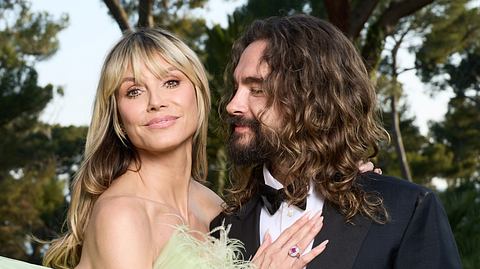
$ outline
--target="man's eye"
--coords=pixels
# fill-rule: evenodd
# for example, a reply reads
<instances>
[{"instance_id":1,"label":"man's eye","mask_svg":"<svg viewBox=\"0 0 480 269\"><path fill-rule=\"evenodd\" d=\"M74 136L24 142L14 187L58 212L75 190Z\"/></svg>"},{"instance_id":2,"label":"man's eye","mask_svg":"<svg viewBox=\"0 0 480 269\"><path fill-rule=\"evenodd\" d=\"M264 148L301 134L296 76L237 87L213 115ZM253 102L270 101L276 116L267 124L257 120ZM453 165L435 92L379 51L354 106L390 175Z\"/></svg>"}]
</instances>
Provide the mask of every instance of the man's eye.
<instances>
[{"instance_id":1,"label":"man's eye","mask_svg":"<svg viewBox=\"0 0 480 269\"><path fill-rule=\"evenodd\" d=\"M180 83L180 81L178 80L169 80L165 82L164 85L165 87L170 89L173 88L177 87Z\"/></svg>"},{"instance_id":2,"label":"man's eye","mask_svg":"<svg viewBox=\"0 0 480 269\"><path fill-rule=\"evenodd\" d=\"M131 98L135 98L139 96L141 94L141 90L138 88L132 88L128 90L126 96L127 94L127 97Z\"/></svg>"},{"instance_id":3,"label":"man's eye","mask_svg":"<svg viewBox=\"0 0 480 269\"><path fill-rule=\"evenodd\" d=\"M250 90L251 94L256 96L261 95L265 94L264 93L264 91L262 89L258 88L251 88Z\"/></svg>"}]
</instances>

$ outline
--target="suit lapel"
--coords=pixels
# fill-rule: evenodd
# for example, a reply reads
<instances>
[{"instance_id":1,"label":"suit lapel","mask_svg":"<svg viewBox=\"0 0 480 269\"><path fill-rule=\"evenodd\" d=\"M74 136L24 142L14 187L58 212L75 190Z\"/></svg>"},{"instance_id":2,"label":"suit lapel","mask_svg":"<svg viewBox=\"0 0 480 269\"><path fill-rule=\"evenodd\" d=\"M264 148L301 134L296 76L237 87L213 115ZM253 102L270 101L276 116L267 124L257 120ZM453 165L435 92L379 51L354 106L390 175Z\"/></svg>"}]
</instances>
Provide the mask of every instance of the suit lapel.
<instances>
[{"instance_id":1,"label":"suit lapel","mask_svg":"<svg viewBox=\"0 0 480 269\"><path fill-rule=\"evenodd\" d=\"M353 224L345 223L345 217L339 212L329 203L325 202L323 210L324 221L323 228L314 240L313 248L328 238L329 242L324 252L312 261L311 261L307 267L309 269L324 268L347 269L351 269L353 266L360 248L367 234L372 221L360 215L355 216L353 219Z\"/></svg>"},{"instance_id":2,"label":"suit lapel","mask_svg":"<svg viewBox=\"0 0 480 269\"><path fill-rule=\"evenodd\" d=\"M217 226L226 226L229 231L228 233L228 237L240 240L243 243L244 247L242 251L244 259L248 259L254 255L259 246L259 217L262 204L260 199L258 196L254 196L243 206L236 212L230 215L222 213L215 218L210 224L210 229L212 231L212 236L219 238L220 236L219 232L214 230Z\"/></svg>"},{"instance_id":3,"label":"suit lapel","mask_svg":"<svg viewBox=\"0 0 480 269\"><path fill-rule=\"evenodd\" d=\"M237 228L239 232L238 238L244 243L245 249L244 258L248 259L253 257L260 245L260 234L259 230L260 224L260 215L263 204L259 195L256 191L252 198L238 211L237 216L238 223ZM263 173L263 164L253 168L251 175L253 179L252 182L258 183L259 182L264 182Z\"/></svg>"},{"instance_id":4,"label":"suit lapel","mask_svg":"<svg viewBox=\"0 0 480 269\"><path fill-rule=\"evenodd\" d=\"M244 258L247 259L253 257L260 245L259 226L260 210L261 212L262 204L260 198L257 196L255 196L239 211L237 227L238 234L237 238L241 240L244 244L245 248Z\"/></svg>"}]
</instances>

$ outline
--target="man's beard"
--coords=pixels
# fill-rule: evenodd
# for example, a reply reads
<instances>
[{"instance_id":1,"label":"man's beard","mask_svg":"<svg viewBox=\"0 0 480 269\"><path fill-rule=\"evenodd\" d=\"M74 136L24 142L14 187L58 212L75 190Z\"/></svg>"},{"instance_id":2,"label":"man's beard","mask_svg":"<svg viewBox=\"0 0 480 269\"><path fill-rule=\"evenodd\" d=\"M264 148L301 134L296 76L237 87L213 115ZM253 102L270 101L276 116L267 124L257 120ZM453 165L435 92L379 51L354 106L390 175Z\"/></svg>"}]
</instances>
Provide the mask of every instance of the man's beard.
<instances>
[{"instance_id":1,"label":"man's beard","mask_svg":"<svg viewBox=\"0 0 480 269\"><path fill-rule=\"evenodd\" d=\"M262 131L260 122L255 119L248 119L238 116L232 116L227 120L230 128L227 146L227 151L232 163L236 165L246 166L263 163L272 156L273 148L268 142L268 138ZM252 132L248 134L235 133L235 125L239 125L249 127ZM240 140L248 140L249 141L242 141ZM250 136L248 138L243 136Z\"/></svg>"}]
</instances>

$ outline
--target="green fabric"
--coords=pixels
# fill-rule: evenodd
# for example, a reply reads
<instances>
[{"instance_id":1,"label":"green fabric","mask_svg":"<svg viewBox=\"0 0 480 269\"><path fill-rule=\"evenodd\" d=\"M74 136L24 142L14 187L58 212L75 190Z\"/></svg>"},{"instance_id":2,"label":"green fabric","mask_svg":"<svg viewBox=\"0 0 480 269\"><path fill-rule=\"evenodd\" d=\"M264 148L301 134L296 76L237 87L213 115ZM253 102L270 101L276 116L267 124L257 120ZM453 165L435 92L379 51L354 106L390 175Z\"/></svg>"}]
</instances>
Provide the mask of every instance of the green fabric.
<instances>
[{"instance_id":1,"label":"green fabric","mask_svg":"<svg viewBox=\"0 0 480 269\"><path fill-rule=\"evenodd\" d=\"M227 237L228 230L223 227L219 227L213 231L220 231L220 238L217 239L209 235L198 233L198 236L202 239L198 239L192 235L193 231L191 231L185 226L178 226L176 230L161 252L154 265L154 269L189 269L193 268L198 269L247 269L254 268L252 263L243 261L240 250L243 246L239 240L229 239Z\"/></svg>"},{"instance_id":2,"label":"green fabric","mask_svg":"<svg viewBox=\"0 0 480 269\"><path fill-rule=\"evenodd\" d=\"M212 232L218 231L220 235L219 239L198 232L190 231L186 225L175 226L175 231L167 243L162 250L153 267L155 269L255 269L252 263L243 261L240 250L243 246L239 240L231 239L227 237L228 230L223 227L219 227ZM47 269L47 267L40 266L24 262L3 257L0 256L0 269ZM197 237L192 236L195 232Z\"/></svg>"},{"instance_id":3,"label":"green fabric","mask_svg":"<svg viewBox=\"0 0 480 269\"><path fill-rule=\"evenodd\" d=\"M7 258L3 257L0 256L0 269L45 269L48 267L45 267L28 263L17 260Z\"/></svg>"}]
</instances>

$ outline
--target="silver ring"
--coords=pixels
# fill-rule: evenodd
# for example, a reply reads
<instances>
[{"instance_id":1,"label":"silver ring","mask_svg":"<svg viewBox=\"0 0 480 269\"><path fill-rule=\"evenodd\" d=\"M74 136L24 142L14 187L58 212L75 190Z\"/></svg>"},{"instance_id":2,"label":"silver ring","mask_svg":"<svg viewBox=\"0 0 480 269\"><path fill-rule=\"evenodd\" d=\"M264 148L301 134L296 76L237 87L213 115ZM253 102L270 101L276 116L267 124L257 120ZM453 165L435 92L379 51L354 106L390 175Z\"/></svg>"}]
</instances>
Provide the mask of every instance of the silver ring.
<instances>
[{"instance_id":1,"label":"silver ring","mask_svg":"<svg viewBox=\"0 0 480 269\"><path fill-rule=\"evenodd\" d=\"M290 257L299 258L301 254L301 249L296 245L295 245L290 248L289 249L288 254Z\"/></svg>"}]
</instances>

